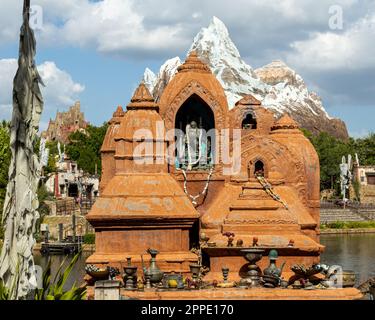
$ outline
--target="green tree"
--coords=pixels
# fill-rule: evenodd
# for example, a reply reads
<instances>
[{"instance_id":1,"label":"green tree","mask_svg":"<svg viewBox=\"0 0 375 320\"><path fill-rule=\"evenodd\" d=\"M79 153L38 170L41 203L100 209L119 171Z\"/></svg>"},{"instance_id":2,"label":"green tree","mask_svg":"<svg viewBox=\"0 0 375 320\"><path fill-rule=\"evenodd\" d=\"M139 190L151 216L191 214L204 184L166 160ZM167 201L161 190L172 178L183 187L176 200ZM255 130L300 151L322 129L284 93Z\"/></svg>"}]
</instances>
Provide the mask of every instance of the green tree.
<instances>
[{"instance_id":1,"label":"green tree","mask_svg":"<svg viewBox=\"0 0 375 320\"><path fill-rule=\"evenodd\" d=\"M46 148L50 149L49 150L49 155L48 162L46 167L44 167L44 175L48 175L48 174L56 172L56 163L59 156L58 150L57 143L56 141L50 141L46 142Z\"/></svg>"},{"instance_id":2,"label":"green tree","mask_svg":"<svg viewBox=\"0 0 375 320\"><path fill-rule=\"evenodd\" d=\"M342 160L342 157L350 154L354 155L355 151L355 140L351 139L347 142L337 139L325 132L321 132L319 135L315 135L311 134L308 130L302 130L307 138L311 141L315 148L318 154L320 160L321 178L321 189L334 189L338 190L339 184L338 184L340 177L340 168L339 166Z\"/></svg>"},{"instance_id":3,"label":"green tree","mask_svg":"<svg viewBox=\"0 0 375 320\"><path fill-rule=\"evenodd\" d=\"M363 138L360 138L352 141L353 147L356 151L358 154L360 160L360 164L363 165L375 165L375 133L370 133L367 137Z\"/></svg>"},{"instance_id":4,"label":"green tree","mask_svg":"<svg viewBox=\"0 0 375 320\"><path fill-rule=\"evenodd\" d=\"M335 138L324 131L318 135L314 135L307 130L303 129L302 130L305 135L313 144L319 156L321 169L321 189L334 189L338 190L339 186L340 172L339 164L340 164L343 156L347 157L348 153L354 157L355 153L358 154L361 165L375 165L375 134L372 133L366 137L357 139L351 138L347 141L343 141ZM357 194L359 192L357 186L355 186Z\"/></svg>"},{"instance_id":5,"label":"green tree","mask_svg":"<svg viewBox=\"0 0 375 320\"><path fill-rule=\"evenodd\" d=\"M313 138L313 143L318 153L320 159L321 165L321 186L324 190L329 188L334 189L338 187L338 183L340 178L340 168L339 166L342 161L342 157L349 154L353 154L353 150L350 143L344 142L335 138L331 136L327 133L324 132Z\"/></svg>"},{"instance_id":6,"label":"green tree","mask_svg":"<svg viewBox=\"0 0 375 320\"><path fill-rule=\"evenodd\" d=\"M56 162L59 156L57 144L58 144L57 141L47 141L45 147L49 149L49 154L48 161L47 165L43 168L44 175L47 176L48 174L56 172ZM41 138L39 136L34 146L34 152L39 155L40 145Z\"/></svg>"},{"instance_id":7,"label":"green tree","mask_svg":"<svg viewBox=\"0 0 375 320\"><path fill-rule=\"evenodd\" d=\"M11 157L10 144L10 135L9 128L10 124L8 122L2 121L0 125L0 238L3 239L3 230L1 224L3 207L6 191L8 180L8 174Z\"/></svg>"},{"instance_id":8,"label":"green tree","mask_svg":"<svg viewBox=\"0 0 375 320\"><path fill-rule=\"evenodd\" d=\"M99 175L101 171L101 156L100 151L108 126L107 122L100 127L90 126L84 132L78 131L74 133L69 136L70 143L66 147L66 151L72 160L76 161L79 168L86 172L94 174L96 169Z\"/></svg>"}]
</instances>

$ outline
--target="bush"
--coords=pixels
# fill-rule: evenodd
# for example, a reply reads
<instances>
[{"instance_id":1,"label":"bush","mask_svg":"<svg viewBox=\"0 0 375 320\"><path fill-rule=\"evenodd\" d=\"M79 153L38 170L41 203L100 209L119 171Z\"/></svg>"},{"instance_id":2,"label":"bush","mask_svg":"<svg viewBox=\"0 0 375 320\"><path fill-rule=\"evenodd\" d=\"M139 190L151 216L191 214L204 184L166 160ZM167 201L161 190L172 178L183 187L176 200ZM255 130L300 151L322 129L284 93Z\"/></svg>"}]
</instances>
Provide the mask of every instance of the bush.
<instances>
[{"instance_id":1,"label":"bush","mask_svg":"<svg viewBox=\"0 0 375 320\"><path fill-rule=\"evenodd\" d=\"M95 234L87 234L85 235L84 236L84 244L95 244Z\"/></svg>"},{"instance_id":2,"label":"bush","mask_svg":"<svg viewBox=\"0 0 375 320\"><path fill-rule=\"evenodd\" d=\"M360 221L346 222L340 221L342 222L335 222L321 225L321 229L358 229L375 228L375 221Z\"/></svg>"},{"instance_id":3,"label":"bush","mask_svg":"<svg viewBox=\"0 0 375 320\"><path fill-rule=\"evenodd\" d=\"M359 202L361 201L360 197L360 193L361 185L359 181L360 180L355 179L352 184L353 186L353 187L355 194L356 199L355 200Z\"/></svg>"}]
</instances>

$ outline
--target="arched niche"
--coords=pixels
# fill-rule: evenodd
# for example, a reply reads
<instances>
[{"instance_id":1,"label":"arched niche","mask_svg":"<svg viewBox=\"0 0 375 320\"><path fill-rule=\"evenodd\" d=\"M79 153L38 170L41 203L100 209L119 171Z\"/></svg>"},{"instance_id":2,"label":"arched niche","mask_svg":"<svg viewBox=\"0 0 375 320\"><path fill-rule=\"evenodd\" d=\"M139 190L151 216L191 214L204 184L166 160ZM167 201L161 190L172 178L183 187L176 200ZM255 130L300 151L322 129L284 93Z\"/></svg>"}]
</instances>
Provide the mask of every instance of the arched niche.
<instances>
[{"instance_id":1,"label":"arched niche","mask_svg":"<svg viewBox=\"0 0 375 320\"><path fill-rule=\"evenodd\" d=\"M210 130L215 128L215 118L214 114L212 110L202 98L195 94L194 94L185 101L179 109L176 115L175 122L175 128L181 130L186 134L186 127L194 121L200 129L204 129L207 133Z\"/></svg>"},{"instance_id":2,"label":"arched niche","mask_svg":"<svg viewBox=\"0 0 375 320\"><path fill-rule=\"evenodd\" d=\"M165 122L166 130L170 130L179 126L175 126L176 118L177 113L189 98L195 95L200 99L210 108L214 115L215 119L215 128L219 130L226 128L226 105L222 105L215 97L214 93L212 93L207 89L199 82L194 80L186 85L180 92L169 101L166 98L164 103L167 103L161 111L161 115Z\"/></svg>"},{"instance_id":3,"label":"arched niche","mask_svg":"<svg viewBox=\"0 0 375 320\"><path fill-rule=\"evenodd\" d=\"M264 166L264 174L266 178L272 178L277 177L285 182L292 183L306 183L306 177L303 164L296 160L290 150L277 142L266 138L259 138L252 136L247 136L243 138L241 159L242 167L241 169L242 175L247 175L249 179L255 178L254 171L255 173L255 165L257 161L261 161Z\"/></svg>"},{"instance_id":4,"label":"arched niche","mask_svg":"<svg viewBox=\"0 0 375 320\"><path fill-rule=\"evenodd\" d=\"M268 172L269 174L268 167L267 163L265 159L259 156L257 156L252 160L248 163L247 172L248 170L247 174L250 179L256 178L257 175L260 175L266 178L268 178Z\"/></svg>"},{"instance_id":5,"label":"arched niche","mask_svg":"<svg viewBox=\"0 0 375 320\"><path fill-rule=\"evenodd\" d=\"M256 116L251 113L249 113L245 115L242 121L241 128L244 130L256 130L257 128L257 121Z\"/></svg>"},{"instance_id":6,"label":"arched niche","mask_svg":"<svg viewBox=\"0 0 375 320\"><path fill-rule=\"evenodd\" d=\"M215 117L214 113L208 104L197 94L192 94L181 106L177 111L174 123L176 148L175 155L176 160L175 165L176 168L185 168L200 170L205 170L209 168L213 165L215 153L215 141L216 136L215 127ZM192 167L188 165L193 164Z\"/></svg>"}]
</instances>

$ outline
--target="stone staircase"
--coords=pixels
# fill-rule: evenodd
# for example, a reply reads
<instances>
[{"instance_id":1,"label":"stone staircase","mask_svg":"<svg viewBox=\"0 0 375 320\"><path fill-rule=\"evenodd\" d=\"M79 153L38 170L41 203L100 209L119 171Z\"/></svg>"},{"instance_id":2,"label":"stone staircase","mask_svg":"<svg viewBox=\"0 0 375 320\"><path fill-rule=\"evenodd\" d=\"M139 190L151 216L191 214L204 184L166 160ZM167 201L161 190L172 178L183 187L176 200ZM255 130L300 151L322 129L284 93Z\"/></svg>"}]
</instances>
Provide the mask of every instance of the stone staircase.
<instances>
[{"instance_id":1,"label":"stone staircase","mask_svg":"<svg viewBox=\"0 0 375 320\"><path fill-rule=\"evenodd\" d=\"M358 212L358 214L365 218L367 220L374 220L375 222L375 210L373 209L359 209Z\"/></svg>"},{"instance_id":2,"label":"stone staircase","mask_svg":"<svg viewBox=\"0 0 375 320\"><path fill-rule=\"evenodd\" d=\"M351 209L321 209L321 224L345 221L347 222L360 221L365 221L366 219L362 216Z\"/></svg>"}]
</instances>

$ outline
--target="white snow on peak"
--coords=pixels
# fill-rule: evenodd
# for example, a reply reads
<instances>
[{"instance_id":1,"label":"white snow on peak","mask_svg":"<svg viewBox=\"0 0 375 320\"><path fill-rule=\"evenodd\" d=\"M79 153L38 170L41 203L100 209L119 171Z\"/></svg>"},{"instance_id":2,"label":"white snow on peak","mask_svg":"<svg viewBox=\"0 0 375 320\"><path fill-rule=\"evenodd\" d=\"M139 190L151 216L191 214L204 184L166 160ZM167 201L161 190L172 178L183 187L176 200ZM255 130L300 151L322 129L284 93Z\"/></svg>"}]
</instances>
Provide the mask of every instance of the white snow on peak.
<instances>
[{"instance_id":1,"label":"white snow on peak","mask_svg":"<svg viewBox=\"0 0 375 320\"><path fill-rule=\"evenodd\" d=\"M208 27L201 30L194 39L193 43L189 51L189 53L193 50L197 51L198 55L210 66L211 70L223 86L228 100L229 108L233 108L236 102L240 100L244 95L250 93L261 99L260 93L266 90L266 85L260 81L252 68L243 61L236 46L230 38L228 30L223 22L215 16L212 20ZM256 88L256 90L251 89Z\"/></svg>"},{"instance_id":2,"label":"white snow on peak","mask_svg":"<svg viewBox=\"0 0 375 320\"><path fill-rule=\"evenodd\" d=\"M197 34L189 51L196 49L204 49L209 50L213 48L218 49L227 56L229 55L236 59L240 59L240 54L237 48L230 38L228 29L222 21L214 16L207 28L202 28L200 32ZM215 53L210 58L217 58L211 62L214 63L220 60L219 52Z\"/></svg>"},{"instance_id":3,"label":"white snow on peak","mask_svg":"<svg viewBox=\"0 0 375 320\"><path fill-rule=\"evenodd\" d=\"M177 72L178 67L183 63L179 57L174 57L174 58L167 60L161 67L158 76L160 78L163 76L167 76L169 82Z\"/></svg>"},{"instance_id":4,"label":"white snow on peak","mask_svg":"<svg viewBox=\"0 0 375 320\"><path fill-rule=\"evenodd\" d=\"M230 109L234 107L236 102L247 94L251 94L261 101L264 107L271 109L277 114L298 112L315 115L323 115L329 118L318 95L308 90L301 76L280 60L276 60L265 66L254 71L252 67L243 60L236 46L231 39L227 27L218 17L214 17L207 28L202 28L196 36L189 50L188 55L194 50L203 61L208 64L211 70L223 87L228 101L228 105ZM154 88L153 92L156 99L160 96L166 85L174 76L177 72L177 68L182 64L181 60L177 57L167 61L160 69L157 79L154 83Z\"/></svg>"},{"instance_id":5,"label":"white snow on peak","mask_svg":"<svg viewBox=\"0 0 375 320\"><path fill-rule=\"evenodd\" d=\"M276 60L261 68L255 70L255 72L262 81L272 86L272 88L268 94L264 97L263 104L268 107L276 111L280 109L285 109L285 111L295 111L302 108L308 109L312 114L317 115L322 112L326 117L330 119L329 115L323 107L321 99L314 93L309 91L302 77L298 74L281 60Z\"/></svg>"},{"instance_id":6,"label":"white snow on peak","mask_svg":"<svg viewBox=\"0 0 375 320\"><path fill-rule=\"evenodd\" d=\"M156 84L158 80L158 78L153 71L148 68L146 68L143 77L143 81L150 92L152 93Z\"/></svg>"},{"instance_id":7,"label":"white snow on peak","mask_svg":"<svg viewBox=\"0 0 375 320\"><path fill-rule=\"evenodd\" d=\"M154 75L156 74L147 67L143 76L143 80L148 88L150 92L154 97L157 100L167 84L168 84L177 72L178 67L183 63L179 57L175 57L166 61L160 68L158 75Z\"/></svg>"}]
</instances>

